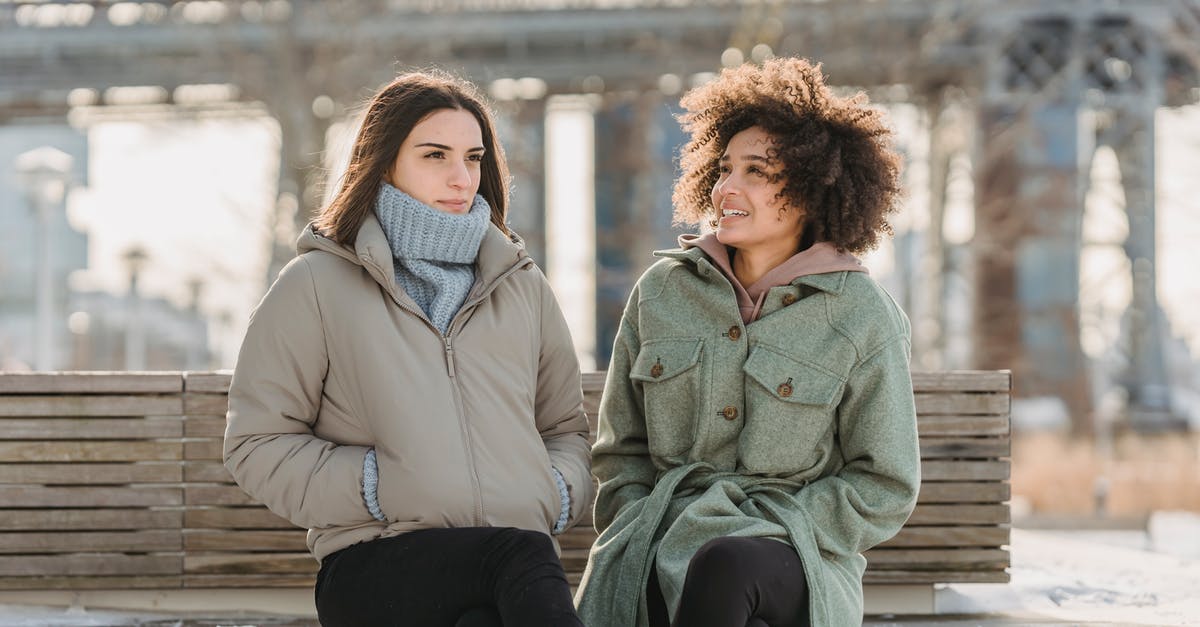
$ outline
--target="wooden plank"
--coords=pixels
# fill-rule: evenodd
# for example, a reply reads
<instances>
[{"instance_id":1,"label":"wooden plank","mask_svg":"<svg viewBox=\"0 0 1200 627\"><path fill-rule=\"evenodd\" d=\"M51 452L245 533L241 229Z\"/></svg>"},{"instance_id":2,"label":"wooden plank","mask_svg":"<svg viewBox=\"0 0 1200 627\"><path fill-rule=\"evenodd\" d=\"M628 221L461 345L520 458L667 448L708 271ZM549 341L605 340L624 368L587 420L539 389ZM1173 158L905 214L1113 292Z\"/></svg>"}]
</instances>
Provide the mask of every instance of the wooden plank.
<instances>
[{"instance_id":1,"label":"wooden plank","mask_svg":"<svg viewBox=\"0 0 1200 627\"><path fill-rule=\"evenodd\" d=\"M183 504L183 491L181 487L137 486L108 487L104 486L58 487L0 485L0 502L6 507L32 508L37 507L133 507L178 506Z\"/></svg>"},{"instance_id":2,"label":"wooden plank","mask_svg":"<svg viewBox=\"0 0 1200 627\"><path fill-rule=\"evenodd\" d=\"M877 570L897 569L904 570L997 570L1010 566L1009 551L1002 549L982 548L881 548L868 550L864 555L872 567Z\"/></svg>"},{"instance_id":3,"label":"wooden plank","mask_svg":"<svg viewBox=\"0 0 1200 627\"><path fill-rule=\"evenodd\" d=\"M183 550L183 542L180 530L153 530L122 532L10 532L0 533L0 553L7 554L100 552L158 552Z\"/></svg>"},{"instance_id":4,"label":"wooden plank","mask_svg":"<svg viewBox=\"0 0 1200 627\"><path fill-rule=\"evenodd\" d=\"M1009 572L1001 570L973 571L946 571L878 570L868 567L864 576L864 584L920 584L927 583L931 584L942 583L1008 583L1010 579Z\"/></svg>"},{"instance_id":5,"label":"wooden plank","mask_svg":"<svg viewBox=\"0 0 1200 627\"><path fill-rule=\"evenodd\" d=\"M185 554L183 562L183 571L185 575L202 574L295 574L300 575L315 574L319 568L319 564L309 552L302 553L221 553Z\"/></svg>"},{"instance_id":6,"label":"wooden plank","mask_svg":"<svg viewBox=\"0 0 1200 627\"><path fill-rule=\"evenodd\" d=\"M943 415L927 414L919 414L918 418L918 432L921 438L930 437L977 436L1007 436L1010 432L1010 417L1006 415L967 415L947 414Z\"/></svg>"},{"instance_id":7,"label":"wooden plank","mask_svg":"<svg viewBox=\"0 0 1200 627\"><path fill-rule=\"evenodd\" d=\"M979 461L943 460L928 460L921 463L921 470L923 481L1007 481L1010 476L1010 462L1006 460Z\"/></svg>"},{"instance_id":8,"label":"wooden plank","mask_svg":"<svg viewBox=\"0 0 1200 627\"><path fill-rule=\"evenodd\" d=\"M87 590L100 589L119 590L142 589L179 589L183 584L182 576L176 575L142 576L113 576L79 577L61 576L5 577L0 578L0 589L9 590Z\"/></svg>"},{"instance_id":9,"label":"wooden plank","mask_svg":"<svg viewBox=\"0 0 1200 627\"><path fill-rule=\"evenodd\" d=\"M185 437L208 437L223 438L226 424L224 416L217 417L213 416L189 416L184 417L184 429L183 433Z\"/></svg>"},{"instance_id":10,"label":"wooden plank","mask_svg":"<svg viewBox=\"0 0 1200 627\"><path fill-rule=\"evenodd\" d=\"M1010 484L998 482L944 482L922 481L918 498L919 503L997 503L1008 501L1011 496Z\"/></svg>"},{"instance_id":11,"label":"wooden plank","mask_svg":"<svg viewBox=\"0 0 1200 627\"><path fill-rule=\"evenodd\" d=\"M100 396L71 395L41 396L13 395L0 397L0 416L165 416L182 414L183 403L181 396L132 396L128 395Z\"/></svg>"},{"instance_id":12,"label":"wooden plank","mask_svg":"<svg viewBox=\"0 0 1200 627\"><path fill-rule=\"evenodd\" d=\"M184 515L184 528L188 530L197 529L293 529L298 528L285 519L271 512L264 507L248 507L244 508L206 508L186 509Z\"/></svg>"},{"instance_id":13,"label":"wooden plank","mask_svg":"<svg viewBox=\"0 0 1200 627\"><path fill-rule=\"evenodd\" d=\"M206 439L190 439L184 443L184 459L191 461L223 461L223 439L209 438Z\"/></svg>"},{"instance_id":14,"label":"wooden plank","mask_svg":"<svg viewBox=\"0 0 1200 627\"><path fill-rule=\"evenodd\" d=\"M954 547L997 547L1009 545L1011 536L1008 526L952 526L938 527L920 527L906 526L893 538L879 545L880 548Z\"/></svg>"},{"instance_id":15,"label":"wooden plank","mask_svg":"<svg viewBox=\"0 0 1200 627\"><path fill-rule=\"evenodd\" d=\"M1007 415L1010 411L1010 398L1007 394L995 393L915 393L916 410L918 414L978 414Z\"/></svg>"},{"instance_id":16,"label":"wooden plank","mask_svg":"<svg viewBox=\"0 0 1200 627\"><path fill-rule=\"evenodd\" d=\"M0 436L5 440L45 440L136 439L177 438L183 435L183 421L177 418L0 418Z\"/></svg>"},{"instance_id":17,"label":"wooden plank","mask_svg":"<svg viewBox=\"0 0 1200 627\"><path fill-rule=\"evenodd\" d=\"M1008 393L1011 389L1011 372L1006 370L995 371L987 370L965 370L961 371L917 371L911 373L914 392L999 392Z\"/></svg>"},{"instance_id":18,"label":"wooden plank","mask_svg":"<svg viewBox=\"0 0 1200 627\"><path fill-rule=\"evenodd\" d=\"M184 470L184 481L191 483L210 483L208 482L235 484L235 480L220 461L187 461L183 464Z\"/></svg>"},{"instance_id":19,"label":"wooden plank","mask_svg":"<svg viewBox=\"0 0 1200 627\"><path fill-rule=\"evenodd\" d=\"M205 588L313 588L315 584L315 573L308 575L297 574L287 575L236 575L219 574L215 575L206 575L186 574L183 579L183 587L196 589Z\"/></svg>"},{"instance_id":20,"label":"wooden plank","mask_svg":"<svg viewBox=\"0 0 1200 627\"><path fill-rule=\"evenodd\" d=\"M177 483L182 481L183 467L180 462L150 462L146 463L80 463L46 464L36 463L0 464L0 484L62 484L85 485L140 483Z\"/></svg>"},{"instance_id":21,"label":"wooden plank","mask_svg":"<svg viewBox=\"0 0 1200 627\"><path fill-rule=\"evenodd\" d=\"M84 553L82 554L0 556L0 577L40 576L118 575L135 576L158 575L179 575L184 557L178 553L139 555L130 555L118 553Z\"/></svg>"},{"instance_id":22,"label":"wooden plank","mask_svg":"<svg viewBox=\"0 0 1200 627\"><path fill-rule=\"evenodd\" d=\"M298 528L293 529L268 531L258 530L228 530L188 529L183 534L183 547L187 552L202 551L215 551L258 552L271 551L302 552L307 551L306 531Z\"/></svg>"},{"instance_id":23,"label":"wooden plank","mask_svg":"<svg viewBox=\"0 0 1200 627\"><path fill-rule=\"evenodd\" d=\"M232 377L232 369L212 372L183 372L183 391L190 393L217 393L224 394L228 391Z\"/></svg>"},{"instance_id":24,"label":"wooden plank","mask_svg":"<svg viewBox=\"0 0 1200 627\"><path fill-rule=\"evenodd\" d=\"M1010 456L1011 451L1010 440L1006 435L999 437L942 437L936 438L930 437L920 438L919 443L921 459L992 459Z\"/></svg>"},{"instance_id":25,"label":"wooden plank","mask_svg":"<svg viewBox=\"0 0 1200 627\"><path fill-rule=\"evenodd\" d=\"M994 505L938 505L918 504L913 513L906 524L911 526L932 525L992 525L1007 524L1011 522L1009 508L1006 504Z\"/></svg>"},{"instance_id":26,"label":"wooden plank","mask_svg":"<svg viewBox=\"0 0 1200 627\"><path fill-rule=\"evenodd\" d=\"M177 394L183 392L183 380L179 372L61 372L39 373L9 373L0 374L0 395L41 394Z\"/></svg>"},{"instance_id":27,"label":"wooden plank","mask_svg":"<svg viewBox=\"0 0 1200 627\"><path fill-rule=\"evenodd\" d=\"M201 394L189 393L183 395L184 409L184 413L190 416L204 415L219 416L223 416L227 413L228 405L228 397L224 394Z\"/></svg>"},{"instance_id":28,"label":"wooden plank","mask_svg":"<svg viewBox=\"0 0 1200 627\"><path fill-rule=\"evenodd\" d=\"M239 487L235 485L186 485L184 494L185 504L189 506L208 505L232 506L262 505L249 496Z\"/></svg>"},{"instance_id":29,"label":"wooden plank","mask_svg":"<svg viewBox=\"0 0 1200 627\"><path fill-rule=\"evenodd\" d=\"M183 460L183 444L176 440L161 440L159 441L54 441L50 442L36 441L0 441L0 462L79 462L158 461Z\"/></svg>"},{"instance_id":30,"label":"wooden plank","mask_svg":"<svg viewBox=\"0 0 1200 627\"><path fill-rule=\"evenodd\" d=\"M0 530L10 531L23 530L69 530L178 529L182 527L183 517L182 509L49 509L47 510L0 510Z\"/></svg>"}]
</instances>

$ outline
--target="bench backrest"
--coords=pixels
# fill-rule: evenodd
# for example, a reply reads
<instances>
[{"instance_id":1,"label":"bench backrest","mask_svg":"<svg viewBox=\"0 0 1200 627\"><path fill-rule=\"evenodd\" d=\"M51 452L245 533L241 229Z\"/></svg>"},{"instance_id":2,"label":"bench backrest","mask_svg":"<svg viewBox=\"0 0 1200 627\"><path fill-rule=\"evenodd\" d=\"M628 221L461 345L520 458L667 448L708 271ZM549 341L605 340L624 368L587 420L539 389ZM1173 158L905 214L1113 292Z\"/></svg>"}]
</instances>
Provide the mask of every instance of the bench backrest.
<instances>
[{"instance_id":1,"label":"bench backrest","mask_svg":"<svg viewBox=\"0 0 1200 627\"><path fill-rule=\"evenodd\" d=\"M126 373L0 374L0 589L94 589L312 586L317 564L306 551L304 533L243 494L221 464L221 442L230 376L222 373ZM923 478L918 508L897 537L868 552L867 583L1007 582L1009 559L1009 372L1003 371L913 373L918 412ZM564 564L573 583L578 581L595 534L587 520L561 537ZM584 375L585 405L593 426L603 384L603 372Z\"/></svg>"}]
</instances>

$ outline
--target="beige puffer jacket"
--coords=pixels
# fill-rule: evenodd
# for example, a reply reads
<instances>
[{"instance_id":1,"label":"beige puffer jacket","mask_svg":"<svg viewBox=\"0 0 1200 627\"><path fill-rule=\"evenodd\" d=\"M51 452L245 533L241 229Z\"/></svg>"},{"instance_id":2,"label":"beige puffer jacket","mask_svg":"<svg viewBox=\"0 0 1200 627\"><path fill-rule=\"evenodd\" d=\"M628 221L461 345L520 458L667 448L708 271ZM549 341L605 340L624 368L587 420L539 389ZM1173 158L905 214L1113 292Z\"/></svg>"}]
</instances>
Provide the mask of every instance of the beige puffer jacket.
<instances>
[{"instance_id":1,"label":"beige puffer jacket","mask_svg":"<svg viewBox=\"0 0 1200 627\"><path fill-rule=\"evenodd\" d=\"M420 529L479 526L509 526L549 533L560 513L560 497L551 467L561 471L571 494L571 522L591 504L593 493L579 370L568 328L547 281L521 246L490 225L477 256L476 281L445 336L436 331L412 299L394 283L392 254L378 220L371 214L361 228L353 250L306 229L298 242L299 257L288 263L252 315L232 381L224 445L224 463L242 488L276 513L309 530L308 545L317 560L352 544ZM363 501L363 456L374 446L379 470L378 499L388 523L374 520Z\"/></svg>"}]
</instances>

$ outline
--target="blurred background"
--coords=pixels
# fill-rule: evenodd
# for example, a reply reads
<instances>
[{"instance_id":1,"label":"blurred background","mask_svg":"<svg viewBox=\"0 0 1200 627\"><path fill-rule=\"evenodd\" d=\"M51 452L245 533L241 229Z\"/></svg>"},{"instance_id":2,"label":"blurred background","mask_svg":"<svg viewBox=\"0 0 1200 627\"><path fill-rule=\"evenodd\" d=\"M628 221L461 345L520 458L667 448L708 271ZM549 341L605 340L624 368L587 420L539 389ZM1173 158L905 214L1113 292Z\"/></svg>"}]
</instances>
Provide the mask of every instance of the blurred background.
<instances>
[{"instance_id":1,"label":"blurred background","mask_svg":"<svg viewBox=\"0 0 1200 627\"><path fill-rule=\"evenodd\" d=\"M683 136L675 120L680 94L726 67L788 54L818 60L837 89L862 90L890 115L905 162L906 197L892 238L864 260L913 320L913 369L1011 369L1014 376L1014 516L1077 516L1141 524L1157 509L1200 510L1200 251L1200 0L1158 0L203 0L180 2L81 2L0 0L0 370L200 370L233 368L250 312L294 250L296 235L336 188L364 100L399 71L435 65L475 80L494 102L514 179L510 220L556 287L585 369L604 369L624 300L655 249L671 247L682 229L671 224L670 192Z\"/></svg>"}]
</instances>

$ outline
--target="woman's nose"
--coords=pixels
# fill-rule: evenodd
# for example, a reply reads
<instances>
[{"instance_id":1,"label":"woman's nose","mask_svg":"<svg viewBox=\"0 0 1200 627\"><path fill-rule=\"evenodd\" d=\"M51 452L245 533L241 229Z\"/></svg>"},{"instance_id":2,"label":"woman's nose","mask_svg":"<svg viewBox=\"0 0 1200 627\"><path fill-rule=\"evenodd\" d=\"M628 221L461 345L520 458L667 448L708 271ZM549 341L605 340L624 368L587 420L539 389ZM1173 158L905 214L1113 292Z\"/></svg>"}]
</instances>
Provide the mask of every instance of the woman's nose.
<instances>
[{"instance_id":1,"label":"woman's nose","mask_svg":"<svg viewBox=\"0 0 1200 627\"><path fill-rule=\"evenodd\" d=\"M465 163L460 163L453 167L449 183L451 187L458 189L465 188L469 186L471 180L471 176L468 168Z\"/></svg>"}]
</instances>

